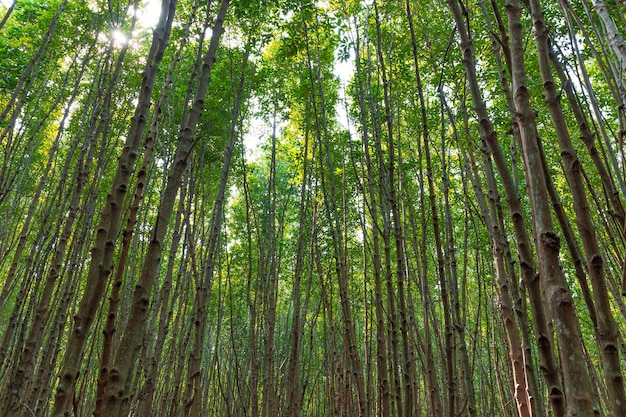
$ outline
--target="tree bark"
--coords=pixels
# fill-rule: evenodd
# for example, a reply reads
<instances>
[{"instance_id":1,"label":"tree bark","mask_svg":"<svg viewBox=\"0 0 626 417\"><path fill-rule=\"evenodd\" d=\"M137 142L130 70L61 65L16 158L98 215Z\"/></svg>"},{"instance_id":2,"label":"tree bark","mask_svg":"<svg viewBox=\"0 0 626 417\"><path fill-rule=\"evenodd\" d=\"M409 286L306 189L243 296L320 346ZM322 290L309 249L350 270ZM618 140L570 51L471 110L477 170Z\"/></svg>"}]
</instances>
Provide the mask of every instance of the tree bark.
<instances>
[{"instance_id":1,"label":"tree bark","mask_svg":"<svg viewBox=\"0 0 626 417\"><path fill-rule=\"evenodd\" d=\"M134 292L128 321L111 369L109 383L106 390L106 405L103 416L108 417L117 417L120 411L125 408L128 400L128 382L134 368L145 327L145 323L149 310L149 297L155 282L161 257L163 239L167 230L182 177L187 168L187 163L193 145L195 129L201 114L213 65L216 59L217 48L223 31L223 23L230 1L223 0L217 13L209 47L205 55L201 74L198 80L193 106L180 131L176 153L161 201L155 226L151 232L150 243L144 261L140 276Z\"/></svg>"},{"instance_id":2,"label":"tree bark","mask_svg":"<svg viewBox=\"0 0 626 417\"><path fill-rule=\"evenodd\" d=\"M515 119L519 126L527 181L531 203L537 250L541 286L554 323L559 347L568 414L580 416L593 416L597 401L594 395L590 376L587 370L578 322L571 295L567 287L559 261L559 239L553 229L545 177L541 174L543 170L538 144L539 139L536 134L535 115L530 105L524 58L524 46L521 21L521 9L518 0L507 0L506 7L511 44L512 81L516 112Z\"/></svg>"},{"instance_id":3,"label":"tree bark","mask_svg":"<svg viewBox=\"0 0 626 417\"><path fill-rule=\"evenodd\" d=\"M571 141L563 111L552 74L549 55L548 32L544 22L543 12L539 0L529 0L541 73L545 92L545 99L551 114L560 148L565 173L573 198L577 225L585 252L594 297L597 321L596 335L601 348L602 360L609 397L609 408L614 416L626 415L626 397L618 350L618 335L617 328L610 306L603 262L585 192L585 186L582 176L580 164Z\"/></svg>"}]
</instances>

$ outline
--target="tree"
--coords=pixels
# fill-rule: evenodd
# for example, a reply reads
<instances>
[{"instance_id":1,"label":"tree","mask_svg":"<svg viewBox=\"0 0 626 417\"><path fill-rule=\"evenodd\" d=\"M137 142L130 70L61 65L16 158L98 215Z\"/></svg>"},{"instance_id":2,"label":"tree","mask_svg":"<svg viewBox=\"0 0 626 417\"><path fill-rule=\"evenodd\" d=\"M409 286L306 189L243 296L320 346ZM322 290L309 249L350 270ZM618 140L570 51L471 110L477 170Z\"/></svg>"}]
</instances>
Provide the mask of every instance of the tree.
<instances>
[{"instance_id":1,"label":"tree","mask_svg":"<svg viewBox=\"0 0 626 417\"><path fill-rule=\"evenodd\" d=\"M623 300L625 221L623 31L622 2L582 1L409 1L161 0L157 24L145 21L146 1L24 1L0 5L0 415L195 416L474 416L621 415L626 402L621 361L626 304Z\"/></svg>"}]
</instances>

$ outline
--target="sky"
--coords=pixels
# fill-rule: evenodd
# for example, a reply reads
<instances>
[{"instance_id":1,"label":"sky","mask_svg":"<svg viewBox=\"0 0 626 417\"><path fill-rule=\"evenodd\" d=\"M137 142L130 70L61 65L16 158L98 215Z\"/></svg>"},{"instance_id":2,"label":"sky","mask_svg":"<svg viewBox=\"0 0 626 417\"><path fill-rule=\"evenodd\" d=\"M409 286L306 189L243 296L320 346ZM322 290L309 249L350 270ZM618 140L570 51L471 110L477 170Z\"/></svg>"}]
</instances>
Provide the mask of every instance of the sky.
<instances>
[{"instance_id":1,"label":"sky","mask_svg":"<svg viewBox=\"0 0 626 417\"><path fill-rule=\"evenodd\" d=\"M146 28L155 27L159 17L160 11L161 0L144 0L138 14L139 25ZM244 139L245 144L249 151L253 151L259 144L262 140L262 137L268 135L268 126L261 127L265 124L258 120L253 120L251 129ZM342 84L347 83L352 74L352 58L346 62L336 62L335 70L335 74L340 80ZM346 127L346 118L344 104L340 103L337 110L340 123ZM112 35L117 38L120 43L125 42L126 38L122 33L115 31ZM0 4L8 8L14 0L0 0Z\"/></svg>"},{"instance_id":2,"label":"sky","mask_svg":"<svg viewBox=\"0 0 626 417\"><path fill-rule=\"evenodd\" d=\"M160 0L147 0L144 1L139 13L139 20L144 27L148 27L156 25L159 17L160 9ZM1 0L4 1L8 0Z\"/></svg>"},{"instance_id":3,"label":"sky","mask_svg":"<svg viewBox=\"0 0 626 417\"><path fill-rule=\"evenodd\" d=\"M140 10L139 15L139 20L144 27L155 26L158 20L160 9L160 0L145 0ZM0 0L0 5L8 8L15 0Z\"/></svg>"}]
</instances>

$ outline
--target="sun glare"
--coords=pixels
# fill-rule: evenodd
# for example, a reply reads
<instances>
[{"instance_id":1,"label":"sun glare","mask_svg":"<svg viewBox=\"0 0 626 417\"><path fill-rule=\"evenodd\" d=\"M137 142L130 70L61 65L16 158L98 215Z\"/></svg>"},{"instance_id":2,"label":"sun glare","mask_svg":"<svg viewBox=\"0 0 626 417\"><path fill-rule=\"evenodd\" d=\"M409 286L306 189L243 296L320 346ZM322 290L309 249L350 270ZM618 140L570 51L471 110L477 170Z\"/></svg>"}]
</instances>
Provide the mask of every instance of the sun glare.
<instances>
[{"instance_id":1,"label":"sun glare","mask_svg":"<svg viewBox=\"0 0 626 417\"><path fill-rule=\"evenodd\" d=\"M153 27L157 24L159 17L161 9L160 0L146 0L143 5L138 11L138 19L142 27Z\"/></svg>"},{"instance_id":2,"label":"sun glare","mask_svg":"<svg viewBox=\"0 0 626 417\"><path fill-rule=\"evenodd\" d=\"M125 44L128 40L128 39L125 34L121 31L117 29L116 29L112 31L111 35L113 40L116 45L117 46L121 46Z\"/></svg>"}]
</instances>

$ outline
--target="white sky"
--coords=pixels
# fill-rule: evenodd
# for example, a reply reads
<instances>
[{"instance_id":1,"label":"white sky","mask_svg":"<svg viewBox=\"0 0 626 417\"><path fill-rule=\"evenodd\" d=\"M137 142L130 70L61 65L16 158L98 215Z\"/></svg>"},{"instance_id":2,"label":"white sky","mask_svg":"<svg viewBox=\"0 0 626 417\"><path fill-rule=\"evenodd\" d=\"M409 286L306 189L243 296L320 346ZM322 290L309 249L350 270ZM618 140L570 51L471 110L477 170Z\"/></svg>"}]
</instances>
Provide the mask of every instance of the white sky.
<instances>
[{"instance_id":1,"label":"white sky","mask_svg":"<svg viewBox=\"0 0 626 417\"><path fill-rule=\"evenodd\" d=\"M155 26L158 20L160 12L161 0L144 0L138 12L138 20L141 27L146 28L150 28ZM271 132L266 132L272 128L265 125L259 120L253 120L250 131L244 139L248 152L252 152L257 148L264 137L268 136ZM335 62L335 75L339 77L342 84L346 85L352 74L352 58L345 62ZM346 129L346 117L344 105L341 101L337 107L338 116L338 120ZM115 32L111 34L121 43L126 41L125 36L120 32ZM8 8L14 0L0 0L0 5Z\"/></svg>"},{"instance_id":2,"label":"white sky","mask_svg":"<svg viewBox=\"0 0 626 417\"><path fill-rule=\"evenodd\" d=\"M143 27L148 27L155 26L158 20L160 12L160 0L145 0L139 12L139 21ZM6 1L8 0L1 0Z\"/></svg>"},{"instance_id":3,"label":"white sky","mask_svg":"<svg viewBox=\"0 0 626 417\"><path fill-rule=\"evenodd\" d=\"M143 27L148 27L156 25L159 16L160 10L160 0L145 0L139 11L139 21ZM16 0L0 0L0 5L1 5L7 8Z\"/></svg>"}]
</instances>

